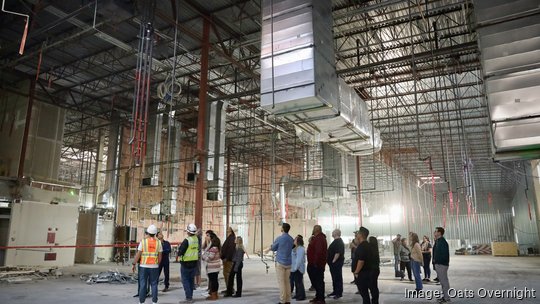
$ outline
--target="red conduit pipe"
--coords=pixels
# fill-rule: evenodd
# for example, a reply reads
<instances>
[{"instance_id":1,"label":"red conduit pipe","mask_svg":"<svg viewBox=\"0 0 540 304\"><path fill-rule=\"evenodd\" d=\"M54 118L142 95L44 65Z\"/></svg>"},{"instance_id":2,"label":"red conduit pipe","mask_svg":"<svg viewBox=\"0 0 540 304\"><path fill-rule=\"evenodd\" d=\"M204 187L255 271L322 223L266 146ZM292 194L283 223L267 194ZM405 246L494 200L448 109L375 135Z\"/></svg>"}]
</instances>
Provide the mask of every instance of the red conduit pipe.
<instances>
[{"instance_id":1,"label":"red conduit pipe","mask_svg":"<svg viewBox=\"0 0 540 304\"><path fill-rule=\"evenodd\" d=\"M209 53L210 44L209 39L210 23L209 18L203 18L203 34L201 52L201 69L199 95L198 123L197 128L197 148L198 158L200 165L200 172L197 178L196 187L195 214L195 224L198 227L202 226L202 218L204 197L204 186L206 162L205 141L206 118L208 81Z\"/></svg>"}]
</instances>

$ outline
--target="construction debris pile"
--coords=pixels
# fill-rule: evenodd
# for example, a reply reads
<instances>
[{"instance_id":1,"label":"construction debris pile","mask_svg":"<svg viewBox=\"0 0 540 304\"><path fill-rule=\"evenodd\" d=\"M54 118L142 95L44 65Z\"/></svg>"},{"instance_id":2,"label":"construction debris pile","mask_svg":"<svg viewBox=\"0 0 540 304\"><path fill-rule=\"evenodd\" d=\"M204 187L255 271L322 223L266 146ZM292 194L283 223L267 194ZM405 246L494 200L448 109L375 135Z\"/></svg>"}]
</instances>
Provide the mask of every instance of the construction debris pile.
<instances>
[{"instance_id":1,"label":"construction debris pile","mask_svg":"<svg viewBox=\"0 0 540 304\"><path fill-rule=\"evenodd\" d=\"M20 267L14 267L4 266L0 268L0 283L17 283L38 280L43 280L49 278L56 278L61 275L57 268L42 268Z\"/></svg>"},{"instance_id":2,"label":"construction debris pile","mask_svg":"<svg viewBox=\"0 0 540 304\"><path fill-rule=\"evenodd\" d=\"M92 274L81 274L80 279L84 281L88 284L105 283L121 284L132 283L137 283L137 279L136 275L131 274L127 274L117 271L119 270L114 271L110 270L106 271Z\"/></svg>"}]
</instances>

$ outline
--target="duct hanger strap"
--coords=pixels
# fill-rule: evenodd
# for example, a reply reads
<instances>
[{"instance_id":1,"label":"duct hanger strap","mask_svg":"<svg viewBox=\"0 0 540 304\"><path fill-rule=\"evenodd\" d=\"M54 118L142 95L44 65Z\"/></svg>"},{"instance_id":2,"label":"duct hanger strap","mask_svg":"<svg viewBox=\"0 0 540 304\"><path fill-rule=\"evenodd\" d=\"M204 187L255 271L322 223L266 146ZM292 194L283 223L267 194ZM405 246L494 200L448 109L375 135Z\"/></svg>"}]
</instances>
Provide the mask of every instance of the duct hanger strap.
<instances>
[{"instance_id":1,"label":"duct hanger strap","mask_svg":"<svg viewBox=\"0 0 540 304\"><path fill-rule=\"evenodd\" d=\"M23 54L28 32L29 20L29 15L7 10L5 8L5 4L6 0L2 0L2 12L24 17L25 19L25 26L21 40L21 42L19 50L19 54L21 55Z\"/></svg>"}]
</instances>

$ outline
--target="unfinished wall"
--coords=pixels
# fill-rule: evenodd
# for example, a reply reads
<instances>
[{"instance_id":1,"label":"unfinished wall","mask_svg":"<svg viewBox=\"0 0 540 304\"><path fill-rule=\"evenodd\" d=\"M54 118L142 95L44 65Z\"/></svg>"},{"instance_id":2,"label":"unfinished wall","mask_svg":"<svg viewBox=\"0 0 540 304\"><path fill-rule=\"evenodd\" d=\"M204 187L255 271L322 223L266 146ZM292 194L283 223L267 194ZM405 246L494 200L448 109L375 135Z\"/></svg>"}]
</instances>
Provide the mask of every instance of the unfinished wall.
<instances>
[{"instance_id":1,"label":"unfinished wall","mask_svg":"<svg viewBox=\"0 0 540 304\"><path fill-rule=\"evenodd\" d=\"M0 90L0 141L2 144L0 151L0 176L17 176L20 158L22 142L24 136L24 132L28 102L28 97L22 95L28 95L29 89L29 81L21 83L12 89L21 93L21 95L15 94L4 90Z\"/></svg>"}]
</instances>

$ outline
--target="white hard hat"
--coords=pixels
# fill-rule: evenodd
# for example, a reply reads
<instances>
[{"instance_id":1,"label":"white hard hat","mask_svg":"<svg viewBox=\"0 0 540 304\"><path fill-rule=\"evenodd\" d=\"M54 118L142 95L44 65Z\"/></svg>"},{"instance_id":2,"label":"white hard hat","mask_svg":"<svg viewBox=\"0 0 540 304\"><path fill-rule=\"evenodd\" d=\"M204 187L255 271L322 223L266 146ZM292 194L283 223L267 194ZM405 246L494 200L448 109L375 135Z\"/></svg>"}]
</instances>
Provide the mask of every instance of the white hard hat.
<instances>
[{"instance_id":1,"label":"white hard hat","mask_svg":"<svg viewBox=\"0 0 540 304\"><path fill-rule=\"evenodd\" d=\"M152 224L153 225L150 225L147 229L147 233L151 234L155 234L153 235L157 234L158 230L156 226Z\"/></svg>"},{"instance_id":2,"label":"white hard hat","mask_svg":"<svg viewBox=\"0 0 540 304\"><path fill-rule=\"evenodd\" d=\"M192 234L195 234L197 232L197 228L195 224L189 224L187 227L186 231Z\"/></svg>"}]
</instances>

